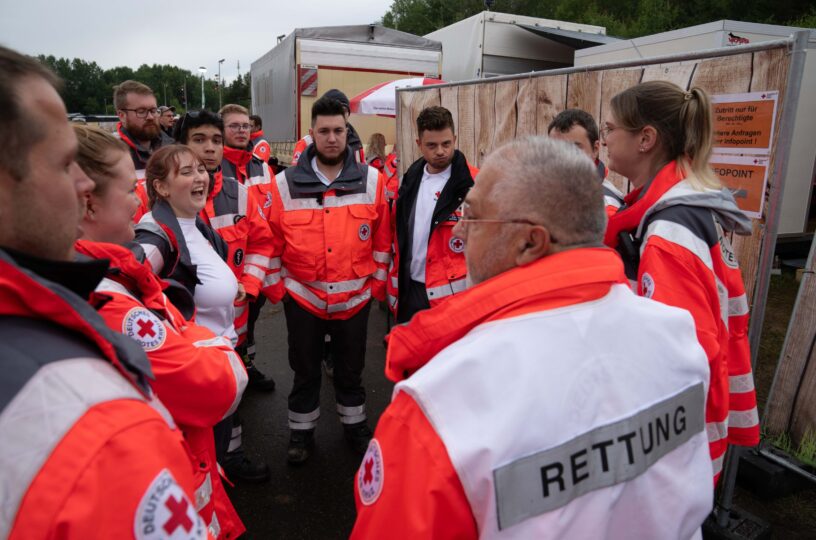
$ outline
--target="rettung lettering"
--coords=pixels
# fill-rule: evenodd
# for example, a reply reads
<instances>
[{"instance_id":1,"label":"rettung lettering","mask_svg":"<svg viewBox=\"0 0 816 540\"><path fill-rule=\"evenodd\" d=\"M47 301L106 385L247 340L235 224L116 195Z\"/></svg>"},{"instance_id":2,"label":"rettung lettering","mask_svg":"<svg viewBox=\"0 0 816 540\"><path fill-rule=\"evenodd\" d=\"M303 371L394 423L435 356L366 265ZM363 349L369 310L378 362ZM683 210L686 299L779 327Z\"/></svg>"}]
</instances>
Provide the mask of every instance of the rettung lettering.
<instances>
[{"instance_id":1,"label":"rettung lettering","mask_svg":"<svg viewBox=\"0 0 816 540\"><path fill-rule=\"evenodd\" d=\"M494 470L494 478L499 529L506 528L537 515L554 510L591 491L621 483L637 477L664 456L704 430L705 389L703 383L699 383L620 421L596 428L560 445L517 460Z\"/></svg>"}]
</instances>

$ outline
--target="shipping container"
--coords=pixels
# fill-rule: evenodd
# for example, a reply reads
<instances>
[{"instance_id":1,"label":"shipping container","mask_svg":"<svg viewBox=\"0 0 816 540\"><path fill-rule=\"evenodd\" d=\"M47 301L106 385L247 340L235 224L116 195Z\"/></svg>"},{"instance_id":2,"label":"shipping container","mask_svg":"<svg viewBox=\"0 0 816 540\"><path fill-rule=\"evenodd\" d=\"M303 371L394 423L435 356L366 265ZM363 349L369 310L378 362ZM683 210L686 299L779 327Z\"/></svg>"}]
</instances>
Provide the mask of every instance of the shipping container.
<instances>
[{"instance_id":1,"label":"shipping container","mask_svg":"<svg viewBox=\"0 0 816 540\"><path fill-rule=\"evenodd\" d=\"M314 101L329 89L336 88L344 92L350 99L375 85L397 79L420 76L439 77L442 59L442 45L436 41L376 25L298 28L251 65L252 93L252 112L262 117L265 133L273 149L273 155L288 164L294 143L309 132L311 107ZM388 145L395 143L395 123L393 118L355 115L349 118L365 144L374 132L384 133Z\"/></svg>"},{"instance_id":2,"label":"shipping container","mask_svg":"<svg viewBox=\"0 0 816 540\"><path fill-rule=\"evenodd\" d=\"M444 53L441 78L453 82L572 66L576 49L612 42L617 39L606 36L604 27L487 11L478 14L428 34L425 37L442 43Z\"/></svg>"}]
</instances>

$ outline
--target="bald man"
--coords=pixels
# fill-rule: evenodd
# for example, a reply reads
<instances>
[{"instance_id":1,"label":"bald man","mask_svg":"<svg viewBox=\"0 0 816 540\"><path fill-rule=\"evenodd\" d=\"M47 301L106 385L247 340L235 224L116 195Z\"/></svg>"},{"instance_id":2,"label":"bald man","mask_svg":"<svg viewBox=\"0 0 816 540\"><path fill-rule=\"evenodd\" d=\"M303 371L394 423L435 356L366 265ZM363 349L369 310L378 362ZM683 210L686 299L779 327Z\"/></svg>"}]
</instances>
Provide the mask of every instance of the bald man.
<instances>
[{"instance_id":1,"label":"bald man","mask_svg":"<svg viewBox=\"0 0 816 540\"><path fill-rule=\"evenodd\" d=\"M417 313L408 325L395 328L389 340L386 373L396 384L393 401L383 415L354 481L358 516L351 538L588 538L603 533L612 538L691 538L712 508L713 492L704 417L708 364L687 312L639 298L630 291L619 257L601 244L605 223L602 191L593 162L571 145L545 138L529 138L498 148L487 160L469 194L455 234L463 238L470 288L435 308Z\"/></svg>"}]
</instances>

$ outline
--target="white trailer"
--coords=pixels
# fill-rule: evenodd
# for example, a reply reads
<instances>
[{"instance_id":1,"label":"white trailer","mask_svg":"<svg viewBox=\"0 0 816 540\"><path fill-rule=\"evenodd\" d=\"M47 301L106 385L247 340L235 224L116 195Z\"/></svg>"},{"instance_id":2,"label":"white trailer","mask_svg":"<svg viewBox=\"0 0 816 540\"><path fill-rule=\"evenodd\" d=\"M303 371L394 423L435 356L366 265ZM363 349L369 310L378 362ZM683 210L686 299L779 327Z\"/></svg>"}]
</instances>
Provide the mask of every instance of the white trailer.
<instances>
[{"instance_id":1,"label":"white trailer","mask_svg":"<svg viewBox=\"0 0 816 540\"><path fill-rule=\"evenodd\" d=\"M575 49L613 42L617 39L606 36L604 27L487 11L485 11L426 35L425 37L442 43L444 53L441 78L451 82L567 67L572 67Z\"/></svg>"},{"instance_id":2,"label":"white trailer","mask_svg":"<svg viewBox=\"0 0 816 540\"><path fill-rule=\"evenodd\" d=\"M438 77L441 69L442 47L440 43L421 37L376 25L358 25L296 29L269 51L251 65L252 95L252 111L262 117L265 134L278 158L288 163L294 143L309 132L311 104L329 89L336 88L344 92L350 99L377 84L401 78L423 76ZM352 115L351 122L365 143L373 132L383 132L389 145L395 142L395 123L393 119L373 116Z\"/></svg>"},{"instance_id":3,"label":"white trailer","mask_svg":"<svg viewBox=\"0 0 816 540\"><path fill-rule=\"evenodd\" d=\"M725 20L714 22L628 40L624 40L575 51L575 67L604 64L643 58L650 58L674 54L712 49L742 44L776 40L788 37L801 28ZM813 232L816 227L816 192L813 188L816 181L816 172L814 168L816 157L816 107L816 31L811 30L795 119L793 139L785 182L778 233L782 237L794 237Z\"/></svg>"}]
</instances>

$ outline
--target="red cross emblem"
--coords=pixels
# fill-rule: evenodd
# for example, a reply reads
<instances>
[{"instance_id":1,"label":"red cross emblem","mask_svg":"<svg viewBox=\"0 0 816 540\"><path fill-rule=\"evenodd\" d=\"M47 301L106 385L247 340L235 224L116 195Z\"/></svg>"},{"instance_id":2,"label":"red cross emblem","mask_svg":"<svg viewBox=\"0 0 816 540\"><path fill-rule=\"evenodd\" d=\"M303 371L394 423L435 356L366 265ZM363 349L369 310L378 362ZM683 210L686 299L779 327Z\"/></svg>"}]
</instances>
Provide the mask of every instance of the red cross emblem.
<instances>
[{"instance_id":1,"label":"red cross emblem","mask_svg":"<svg viewBox=\"0 0 816 540\"><path fill-rule=\"evenodd\" d=\"M154 325L153 321L140 319L136 322L140 329L137 332L139 336L144 338L148 335L155 337L156 333L154 329Z\"/></svg>"},{"instance_id":2,"label":"red cross emblem","mask_svg":"<svg viewBox=\"0 0 816 540\"><path fill-rule=\"evenodd\" d=\"M168 535L172 535L177 527L182 527L185 532L189 532L193 526L193 522L187 514L189 503L185 498L177 499L171 496L165 503L165 505L172 515L162 527Z\"/></svg>"},{"instance_id":3,"label":"red cross emblem","mask_svg":"<svg viewBox=\"0 0 816 540\"><path fill-rule=\"evenodd\" d=\"M441 193L441 191L436 191L434 195L435 199L434 197L435 202L439 197Z\"/></svg>"},{"instance_id":4,"label":"red cross emblem","mask_svg":"<svg viewBox=\"0 0 816 540\"><path fill-rule=\"evenodd\" d=\"M370 484L373 480L373 476L372 471L374 463L373 458L369 458L364 464L364 468L363 483L366 484Z\"/></svg>"},{"instance_id":5,"label":"red cross emblem","mask_svg":"<svg viewBox=\"0 0 816 540\"><path fill-rule=\"evenodd\" d=\"M461 238L457 237L452 237L449 242L449 246L451 250L455 253L459 253L463 252L465 246L464 242Z\"/></svg>"}]
</instances>

